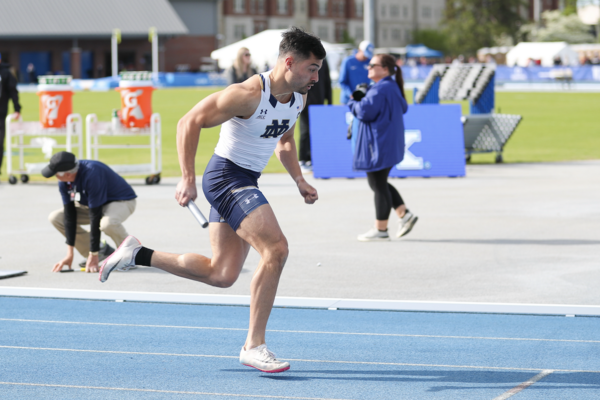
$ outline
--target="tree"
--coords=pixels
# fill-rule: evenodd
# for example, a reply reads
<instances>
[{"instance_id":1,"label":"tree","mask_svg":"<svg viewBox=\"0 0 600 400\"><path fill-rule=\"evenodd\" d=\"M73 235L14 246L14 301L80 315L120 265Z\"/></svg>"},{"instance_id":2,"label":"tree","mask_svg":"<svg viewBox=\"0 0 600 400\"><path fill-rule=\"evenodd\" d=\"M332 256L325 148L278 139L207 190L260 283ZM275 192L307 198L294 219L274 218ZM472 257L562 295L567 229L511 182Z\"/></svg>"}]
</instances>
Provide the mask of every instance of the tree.
<instances>
[{"instance_id":1,"label":"tree","mask_svg":"<svg viewBox=\"0 0 600 400\"><path fill-rule=\"evenodd\" d=\"M496 46L499 37L509 35L514 43L520 41L519 31L525 21L521 13L528 4L523 0L454 0L447 2L445 14L442 24L447 41L448 49L454 54L474 55L479 48Z\"/></svg>"},{"instance_id":2,"label":"tree","mask_svg":"<svg viewBox=\"0 0 600 400\"><path fill-rule=\"evenodd\" d=\"M343 30L343 34L341 43L345 43L353 45L351 46L353 47L357 47L355 43L355 39L354 38L350 36L349 32L347 30Z\"/></svg>"},{"instance_id":3,"label":"tree","mask_svg":"<svg viewBox=\"0 0 600 400\"><path fill-rule=\"evenodd\" d=\"M566 15L576 14L577 12L577 0L565 0L565 6L564 4L563 14Z\"/></svg>"},{"instance_id":4,"label":"tree","mask_svg":"<svg viewBox=\"0 0 600 400\"><path fill-rule=\"evenodd\" d=\"M539 27L534 24L527 24L522 27L521 31L526 37L528 41L551 42L562 41L573 44L578 43L592 43L596 41L592 33L589 26L582 23L577 14L564 15L559 11L545 11L542 15L543 26Z\"/></svg>"},{"instance_id":5,"label":"tree","mask_svg":"<svg viewBox=\"0 0 600 400\"><path fill-rule=\"evenodd\" d=\"M411 43L416 44L423 44L428 47L432 49L440 51L447 55L448 51L446 36L444 33L437 30L426 29L424 30L418 30L414 32L412 36Z\"/></svg>"}]
</instances>

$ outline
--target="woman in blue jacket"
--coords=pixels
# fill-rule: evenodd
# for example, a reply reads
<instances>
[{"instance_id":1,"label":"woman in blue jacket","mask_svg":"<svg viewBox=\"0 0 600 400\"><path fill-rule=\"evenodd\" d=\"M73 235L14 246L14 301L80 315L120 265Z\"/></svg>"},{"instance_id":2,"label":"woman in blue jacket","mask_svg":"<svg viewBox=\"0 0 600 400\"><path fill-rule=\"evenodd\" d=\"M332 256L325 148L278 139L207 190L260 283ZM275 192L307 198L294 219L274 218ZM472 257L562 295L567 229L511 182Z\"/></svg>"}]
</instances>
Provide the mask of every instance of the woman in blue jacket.
<instances>
[{"instance_id":1,"label":"woman in blue jacket","mask_svg":"<svg viewBox=\"0 0 600 400\"><path fill-rule=\"evenodd\" d=\"M404 94L402 72L391 55L377 54L370 60L368 77L375 83L368 89L364 97L360 100L352 98L348 104L353 114L360 121L353 159L353 169L366 171L369 184L375 195L376 222L375 227L357 238L361 241L374 241L389 240L387 229L390 212L393 207L400 220L400 224L396 237L405 236L419 219L407 209L402 198L398 192L387 180L391 168L402 161L404 154L404 125L403 116L408 108Z\"/></svg>"}]
</instances>

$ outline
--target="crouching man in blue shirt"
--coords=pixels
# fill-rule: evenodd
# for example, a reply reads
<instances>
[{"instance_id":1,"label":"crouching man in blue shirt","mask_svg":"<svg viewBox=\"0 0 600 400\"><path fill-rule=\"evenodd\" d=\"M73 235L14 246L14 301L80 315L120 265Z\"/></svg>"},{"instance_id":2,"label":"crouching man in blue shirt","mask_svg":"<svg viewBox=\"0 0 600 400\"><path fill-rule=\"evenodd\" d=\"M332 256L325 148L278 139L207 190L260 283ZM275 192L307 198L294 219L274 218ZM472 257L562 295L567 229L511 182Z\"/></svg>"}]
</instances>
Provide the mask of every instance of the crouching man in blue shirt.
<instances>
[{"instance_id":1,"label":"crouching man in blue shirt","mask_svg":"<svg viewBox=\"0 0 600 400\"><path fill-rule=\"evenodd\" d=\"M41 172L46 179L56 175L59 182L59 188L64 207L54 211L49 216L49 220L60 233L66 237L67 256L54 265L52 272L60 272L65 266L71 269L75 249L88 260L79 265L85 266L86 272L98 272L98 264L114 251L108 244L101 246L101 231L110 237L118 247L128 235L122 223L135 211L137 196L129 184L109 167L101 162L89 160L77 160L74 154L67 152L59 152L52 157L49 163ZM85 230L80 226L90 224L90 231Z\"/></svg>"}]
</instances>

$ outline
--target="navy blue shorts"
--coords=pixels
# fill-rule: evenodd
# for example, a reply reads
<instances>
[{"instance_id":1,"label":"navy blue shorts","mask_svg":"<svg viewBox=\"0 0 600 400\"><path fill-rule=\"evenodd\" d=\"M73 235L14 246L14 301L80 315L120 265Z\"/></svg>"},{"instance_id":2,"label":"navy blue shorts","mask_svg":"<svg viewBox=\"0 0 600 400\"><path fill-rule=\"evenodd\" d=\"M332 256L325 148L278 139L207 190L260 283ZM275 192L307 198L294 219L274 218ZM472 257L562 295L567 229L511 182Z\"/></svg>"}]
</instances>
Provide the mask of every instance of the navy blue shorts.
<instances>
[{"instance_id":1,"label":"navy blue shorts","mask_svg":"<svg viewBox=\"0 0 600 400\"><path fill-rule=\"evenodd\" d=\"M210 160L203 175L202 186L205 197L211 205L209 217L209 222L227 222L235 232L245 217L258 207L269 202L258 188L257 180L262 174L241 167L227 159L214 154Z\"/></svg>"}]
</instances>

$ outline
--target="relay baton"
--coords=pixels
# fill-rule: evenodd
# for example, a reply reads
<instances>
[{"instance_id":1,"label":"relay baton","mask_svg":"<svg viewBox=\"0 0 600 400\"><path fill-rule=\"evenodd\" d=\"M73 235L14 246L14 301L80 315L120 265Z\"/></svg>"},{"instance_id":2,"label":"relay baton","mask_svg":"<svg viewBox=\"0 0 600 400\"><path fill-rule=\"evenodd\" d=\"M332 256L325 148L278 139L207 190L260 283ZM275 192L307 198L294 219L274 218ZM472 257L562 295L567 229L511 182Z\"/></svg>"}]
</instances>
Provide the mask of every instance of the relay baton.
<instances>
[{"instance_id":1,"label":"relay baton","mask_svg":"<svg viewBox=\"0 0 600 400\"><path fill-rule=\"evenodd\" d=\"M200 224L202 228L206 228L209 224L207 220L204 216L200 210L196 205L193 200L189 200L187 206L195 218Z\"/></svg>"}]
</instances>

